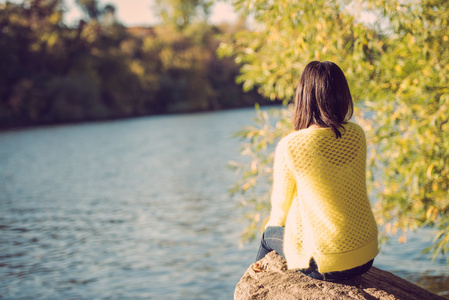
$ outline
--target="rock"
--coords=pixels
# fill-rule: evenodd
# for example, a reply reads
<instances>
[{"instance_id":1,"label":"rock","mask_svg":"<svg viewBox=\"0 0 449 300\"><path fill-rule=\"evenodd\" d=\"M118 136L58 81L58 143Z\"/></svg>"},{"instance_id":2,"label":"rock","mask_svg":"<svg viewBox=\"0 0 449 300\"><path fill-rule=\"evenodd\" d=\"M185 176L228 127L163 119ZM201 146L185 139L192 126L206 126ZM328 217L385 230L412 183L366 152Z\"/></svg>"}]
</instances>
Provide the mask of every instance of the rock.
<instances>
[{"instance_id":1,"label":"rock","mask_svg":"<svg viewBox=\"0 0 449 300\"><path fill-rule=\"evenodd\" d=\"M443 298L417 286L386 271L373 267L366 273L346 281L336 282L328 282L314 279L293 270L287 270L286 261L280 256L273 251L257 263L251 265L245 273L236 287L234 295L235 300L259 299L264 300L317 299L379 299L392 300L396 299L407 300L425 300L429 299L436 300Z\"/></svg>"}]
</instances>

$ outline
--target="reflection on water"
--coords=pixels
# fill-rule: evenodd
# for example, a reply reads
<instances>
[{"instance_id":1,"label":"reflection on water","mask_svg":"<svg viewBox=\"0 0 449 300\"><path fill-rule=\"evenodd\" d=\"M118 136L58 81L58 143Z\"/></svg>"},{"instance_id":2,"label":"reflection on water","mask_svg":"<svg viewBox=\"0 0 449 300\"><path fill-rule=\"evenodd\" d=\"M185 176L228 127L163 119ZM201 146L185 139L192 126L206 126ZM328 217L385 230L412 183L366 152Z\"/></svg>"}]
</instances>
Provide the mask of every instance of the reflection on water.
<instances>
[{"instance_id":1,"label":"reflection on water","mask_svg":"<svg viewBox=\"0 0 449 300\"><path fill-rule=\"evenodd\" d=\"M239 141L230 137L234 132L250 122L253 115L253 109L175 116L152 117L121 121L51 127L4 132L0 134L0 297L41 299L64 298L90 299L95 298L212 299L231 299L235 285L255 257L257 241L239 250L238 246L241 212L226 191L238 177L226 169L227 161L239 158ZM435 292L448 293L448 272L443 262L430 263L421 257L419 251L429 243L429 234L416 234L410 238L410 244L387 246L376 261L376 265L415 282Z\"/></svg>"}]
</instances>

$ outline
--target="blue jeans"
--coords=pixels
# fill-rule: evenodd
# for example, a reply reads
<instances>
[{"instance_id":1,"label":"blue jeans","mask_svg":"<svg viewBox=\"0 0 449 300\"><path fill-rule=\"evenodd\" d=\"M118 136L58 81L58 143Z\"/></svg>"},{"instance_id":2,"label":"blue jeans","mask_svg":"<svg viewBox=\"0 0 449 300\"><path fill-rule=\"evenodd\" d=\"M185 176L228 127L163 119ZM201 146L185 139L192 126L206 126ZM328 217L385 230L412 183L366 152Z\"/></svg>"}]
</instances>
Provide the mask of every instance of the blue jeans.
<instances>
[{"instance_id":1,"label":"blue jeans","mask_svg":"<svg viewBox=\"0 0 449 300\"><path fill-rule=\"evenodd\" d=\"M368 271L371 267L374 261L372 260L361 266L348 270L324 273L320 273L318 270L318 266L312 257L309 263L309 268L303 269L298 269L298 271L310 277L321 280L330 281L346 280L351 278L362 274ZM272 251L275 251L285 259L285 256L283 251L283 247L284 227L276 226L269 226L263 234L256 260L257 261L263 258L267 254Z\"/></svg>"}]
</instances>

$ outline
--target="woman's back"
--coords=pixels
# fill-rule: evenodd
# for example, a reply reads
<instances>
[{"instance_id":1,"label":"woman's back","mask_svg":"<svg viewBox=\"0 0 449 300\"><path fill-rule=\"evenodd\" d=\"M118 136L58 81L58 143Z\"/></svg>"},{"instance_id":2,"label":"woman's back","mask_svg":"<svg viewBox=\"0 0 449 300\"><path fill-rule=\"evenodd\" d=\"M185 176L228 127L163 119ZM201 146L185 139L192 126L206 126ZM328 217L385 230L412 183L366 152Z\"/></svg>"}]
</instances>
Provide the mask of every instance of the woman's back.
<instances>
[{"instance_id":1,"label":"woman's back","mask_svg":"<svg viewBox=\"0 0 449 300\"><path fill-rule=\"evenodd\" d=\"M291 204L286 222L285 254L300 253L304 257L314 256L318 261L321 254L349 252L366 245L377 238L377 227L371 210L366 191L365 172L366 148L365 139L363 131L359 126L353 123L346 123L342 132L342 136L337 139L334 132L328 128L319 129L313 128L300 130L285 137L276 151L277 159L287 162L284 166L289 170L276 170L277 174L294 177L290 182L295 185L297 195ZM289 178L285 178L276 182L288 182ZM277 199L278 195L272 194L273 199ZM274 187L273 192L282 190ZM282 154L288 157L278 159ZM320 260L319 265L326 266ZM299 236L301 242L297 242Z\"/></svg>"}]
</instances>

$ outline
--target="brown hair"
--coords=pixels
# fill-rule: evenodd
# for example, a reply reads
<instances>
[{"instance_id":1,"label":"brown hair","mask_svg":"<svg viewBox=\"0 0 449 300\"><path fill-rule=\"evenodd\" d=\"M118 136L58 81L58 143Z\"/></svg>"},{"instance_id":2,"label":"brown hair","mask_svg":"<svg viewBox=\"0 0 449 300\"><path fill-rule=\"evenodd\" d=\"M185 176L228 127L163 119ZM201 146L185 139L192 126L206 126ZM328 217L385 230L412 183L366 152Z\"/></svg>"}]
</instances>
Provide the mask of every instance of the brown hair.
<instances>
[{"instance_id":1,"label":"brown hair","mask_svg":"<svg viewBox=\"0 0 449 300\"><path fill-rule=\"evenodd\" d=\"M327 128L331 128L335 133L337 138L342 136L338 128L347 123L352 116L353 112L353 102L347 81L341 69L334 63L327 61L321 62L313 61L306 66L299 81L296 91L295 100L295 110L293 118L293 124L295 130L305 129L314 124Z\"/></svg>"}]
</instances>

